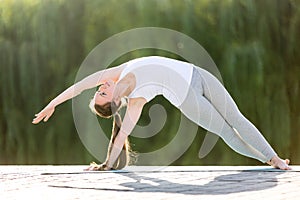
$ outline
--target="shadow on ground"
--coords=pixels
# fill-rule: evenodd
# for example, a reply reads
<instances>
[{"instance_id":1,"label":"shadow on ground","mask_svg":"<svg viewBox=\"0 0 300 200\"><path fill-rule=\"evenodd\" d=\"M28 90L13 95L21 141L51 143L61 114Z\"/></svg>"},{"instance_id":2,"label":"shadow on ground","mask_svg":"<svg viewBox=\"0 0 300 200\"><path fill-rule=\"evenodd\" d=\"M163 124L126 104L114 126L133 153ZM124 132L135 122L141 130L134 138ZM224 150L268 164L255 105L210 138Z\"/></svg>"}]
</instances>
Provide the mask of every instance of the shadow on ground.
<instances>
[{"instance_id":1,"label":"shadow on ground","mask_svg":"<svg viewBox=\"0 0 300 200\"><path fill-rule=\"evenodd\" d=\"M193 184L180 183L176 183L168 181L163 178L153 178L143 175L143 173L136 173L132 172L128 173L117 173L123 176L130 178L132 181L127 182L119 184L119 186L123 186L122 189L112 188L101 188L96 186L97 184L93 187L84 187L60 186L50 185L49 187L63 188L80 189L97 190L121 192L159 192L180 194L197 195L221 195L225 194L246 192L255 191L265 190L276 186L278 182L276 176L277 176L285 172L282 171L274 172L246 171L242 171L237 173L222 175L216 177L211 181L205 184L201 184L201 178L197 179L197 175L196 172L193 180Z\"/></svg>"},{"instance_id":2,"label":"shadow on ground","mask_svg":"<svg viewBox=\"0 0 300 200\"><path fill-rule=\"evenodd\" d=\"M137 192L165 192L185 194L192 194L199 195L197 194L210 195L219 195L224 194L245 192L263 190L271 188L277 186L277 180L276 176L278 173L268 174L272 176L264 177L260 177L261 173L245 172L241 172L239 173L222 175L218 176L213 180L203 185L193 184L188 184L174 183L166 180L154 178L144 177L137 174L127 174L126 176L136 180L136 182L129 182L121 184L121 185L132 189ZM147 183L143 183L142 179L143 180L151 181L151 183L155 183L155 185Z\"/></svg>"}]
</instances>

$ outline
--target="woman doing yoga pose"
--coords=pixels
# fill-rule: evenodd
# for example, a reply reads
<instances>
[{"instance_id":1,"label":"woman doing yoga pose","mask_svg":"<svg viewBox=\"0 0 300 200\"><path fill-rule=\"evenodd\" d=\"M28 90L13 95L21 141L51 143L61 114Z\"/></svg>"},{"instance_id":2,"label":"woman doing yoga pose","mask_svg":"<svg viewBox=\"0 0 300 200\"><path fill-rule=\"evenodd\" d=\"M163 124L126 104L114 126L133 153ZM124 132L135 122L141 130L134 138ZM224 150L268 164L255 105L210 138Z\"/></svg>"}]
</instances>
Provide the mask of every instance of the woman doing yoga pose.
<instances>
[{"instance_id":1,"label":"woman doing yoga pose","mask_svg":"<svg viewBox=\"0 0 300 200\"><path fill-rule=\"evenodd\" d=\"M127 138L132 131L140 117L144 105L158 95L162 95L175 106L190 120L209 131L216 134L222 138L232 149L241 154L256 159L280 169L286 170L290 169L288 159L284 160L278 157L276 153L268 143L256 127L242 115L232 98L221 83L210 73L192 64L168 58L156 56L135 59L115 67L99 71L85 78L67 89L51 101L33 120L34 125L42 120L46 121L50 118L54 111L56 106L73 97L79 95L82 91L99 86L90 104L92 111L102 117L108 118L113 116L114 122L110 144L108 150L106 161L102 165L92 164L87 170L101 170L120 169L127 165L129 159L128 155L129 149ZM123 121L117 111L125 104L127 106Z\"/></svg>"}]
</instances>

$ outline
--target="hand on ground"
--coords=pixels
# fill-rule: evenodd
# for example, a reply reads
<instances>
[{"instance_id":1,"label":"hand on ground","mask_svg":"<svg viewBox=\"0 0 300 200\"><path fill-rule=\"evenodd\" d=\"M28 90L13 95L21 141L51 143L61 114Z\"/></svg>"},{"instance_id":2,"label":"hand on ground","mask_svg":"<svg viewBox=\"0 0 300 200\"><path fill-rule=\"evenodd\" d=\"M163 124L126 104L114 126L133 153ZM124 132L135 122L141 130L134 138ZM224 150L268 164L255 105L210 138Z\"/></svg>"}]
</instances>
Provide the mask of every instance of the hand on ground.
<instances>
[{"instance_id":1,"label":"hand on ground","mask_svg":"<svg viewBox=\"0 0 300 200\"><path fill-rule=\"evenodd\" d=\"M106 171L110 170L106 165L105 163L104 163L100 165L99 165L94 162L90 163L90 166L86 169L83 170L86 171Z\"/></svg>"}]
</instances>

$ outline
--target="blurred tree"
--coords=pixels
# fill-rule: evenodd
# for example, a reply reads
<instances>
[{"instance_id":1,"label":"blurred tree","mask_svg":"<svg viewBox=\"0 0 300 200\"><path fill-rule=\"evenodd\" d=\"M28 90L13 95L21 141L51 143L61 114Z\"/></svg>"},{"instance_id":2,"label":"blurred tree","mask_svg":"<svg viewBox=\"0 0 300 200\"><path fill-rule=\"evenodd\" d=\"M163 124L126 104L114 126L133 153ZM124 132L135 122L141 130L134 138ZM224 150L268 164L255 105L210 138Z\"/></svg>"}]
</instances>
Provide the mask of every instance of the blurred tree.
<instances>
[{"instance_id":1,"label":"blurred tree","mask_svg":"<svg viewBox=\"0 0 300 200\"><path fill-rule=\"evenodd\" d=\"M34 126L30 123L33 115L60 92L73 83L77 71L85 56L99 43L114 34L137 27L152 26L169 28L185 33L200 43L212 56L220 70L226 87L235 99L241 110L262 132L279 154L291 158L294 163L300 163L300 148L298 144L300 140L300 106L298 102L300 98L299 36L300 32L300 2L295 0L267 0L263 1L255 0L184 0L180 1L162 0L126 0L120 1L72 0L1 0L0 5L0 139L1 150L0 164L16 163L25 164L49 163L64 164L86 163L93 159L84 148L76 134L69 102L64 106L58 107L54 116L48 123ZM175 164L181 165L218 164L254 164L258 162L238 155L220 141L207 158L199 160L197 156L205 133L204 129L199 129L199 134L190 148ZM148 151L162 146L174 137L176 127L167 122L160 134L146 140L131 138L137 151ZM147 111L151 105L161 101L169 113L170 121L178 121L178 111L161 97L149 104L140 120L141 124L149 122ZM137 57L154 54L175 57L167 52L152 50L141 50L128 53L116 62L121 62ZM110 130L111 120L103 121L104 130Z\"/></svg>"}]
</instances>

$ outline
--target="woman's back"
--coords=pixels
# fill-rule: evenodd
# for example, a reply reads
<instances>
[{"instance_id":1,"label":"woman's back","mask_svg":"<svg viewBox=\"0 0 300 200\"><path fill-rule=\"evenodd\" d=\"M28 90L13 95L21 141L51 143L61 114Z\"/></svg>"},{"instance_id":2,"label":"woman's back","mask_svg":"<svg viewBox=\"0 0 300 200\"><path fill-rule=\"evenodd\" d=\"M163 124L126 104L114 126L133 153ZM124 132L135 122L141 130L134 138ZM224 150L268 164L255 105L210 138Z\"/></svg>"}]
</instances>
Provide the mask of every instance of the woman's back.
<instances>
[{"instance_id":1,"label":"woman's back","mask_svg":"<svg viewBox=\"0 0 300 200\"><path fill-rule=\"evenodd\" d=\"M134 73L136 80L136 84L135 88L128 97L132 98L141 97L145 98L148 102L156 96L158 95L162 95L172 103L173 105L178 106L183 102L187 94L192 76L193 66L192 64L168 58L156 56L149 57L145 57L133 60L126 63L125 67L120 76L121 80L127 73Z\"/></svg>"}]
</instances>

